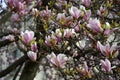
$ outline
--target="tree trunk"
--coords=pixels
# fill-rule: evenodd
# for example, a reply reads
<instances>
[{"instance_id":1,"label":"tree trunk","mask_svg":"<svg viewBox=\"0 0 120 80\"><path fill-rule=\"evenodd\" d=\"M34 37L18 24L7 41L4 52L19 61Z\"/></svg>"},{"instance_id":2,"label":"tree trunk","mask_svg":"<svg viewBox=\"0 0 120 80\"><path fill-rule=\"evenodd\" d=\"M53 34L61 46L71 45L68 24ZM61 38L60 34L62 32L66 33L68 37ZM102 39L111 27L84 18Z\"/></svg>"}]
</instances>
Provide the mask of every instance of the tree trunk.
<instances>
[{"instance_id":1,"label":"tree trunk","mask_svg":"<svg viewBox=\"0 0 120 80\"><path fill-rule=\"evenodd\" d=\"M34 62L30 61L29 61L27 62L26 62L23 70L19 80L34 80L34 78L36 74L37 70L38 72L39 67L39 63Z\"/></svg>"}]
</instances>

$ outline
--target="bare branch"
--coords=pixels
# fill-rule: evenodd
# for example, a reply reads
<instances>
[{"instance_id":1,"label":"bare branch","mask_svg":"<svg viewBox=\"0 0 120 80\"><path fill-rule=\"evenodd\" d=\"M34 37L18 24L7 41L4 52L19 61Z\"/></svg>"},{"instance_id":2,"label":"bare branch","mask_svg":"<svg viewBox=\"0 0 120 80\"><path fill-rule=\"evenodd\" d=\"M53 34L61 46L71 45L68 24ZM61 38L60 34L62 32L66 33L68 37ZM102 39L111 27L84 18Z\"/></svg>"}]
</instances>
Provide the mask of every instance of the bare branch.
<instances>
[{"instance_id":1,"label":"bare branch","mask_svg":"<svg viewBox=\"0 0 120 80\"><path fill-rule=\"evenodd\" d=\"M23 56L17 60L11 65L6 69L0 72L0 78L7 75L8 74L15 69L20 65L24 63L28 58L26 54L25 56Z\"/></svg>"}]
</instances>

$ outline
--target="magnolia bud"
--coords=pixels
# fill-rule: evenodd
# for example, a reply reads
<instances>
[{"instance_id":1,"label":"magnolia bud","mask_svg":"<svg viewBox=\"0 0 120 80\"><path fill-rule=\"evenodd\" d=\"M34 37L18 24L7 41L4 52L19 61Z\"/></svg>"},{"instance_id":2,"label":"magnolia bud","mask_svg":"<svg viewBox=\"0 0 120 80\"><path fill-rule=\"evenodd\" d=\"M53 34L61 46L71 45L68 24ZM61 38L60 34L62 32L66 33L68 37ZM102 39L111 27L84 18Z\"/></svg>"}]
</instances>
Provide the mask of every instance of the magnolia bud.
<instances>
[{"instance_id":1,"label":"magnolia bud","mask_svg":"<svg viewBox=\"0 0 120 80\"><path fill-rule=\"evenodd\" d=\"M28 53L27 51L27 55L31 61L36 61L37 59L37 53L33 52L34 51L29 51Z\"/></svg>"}]
</instances>

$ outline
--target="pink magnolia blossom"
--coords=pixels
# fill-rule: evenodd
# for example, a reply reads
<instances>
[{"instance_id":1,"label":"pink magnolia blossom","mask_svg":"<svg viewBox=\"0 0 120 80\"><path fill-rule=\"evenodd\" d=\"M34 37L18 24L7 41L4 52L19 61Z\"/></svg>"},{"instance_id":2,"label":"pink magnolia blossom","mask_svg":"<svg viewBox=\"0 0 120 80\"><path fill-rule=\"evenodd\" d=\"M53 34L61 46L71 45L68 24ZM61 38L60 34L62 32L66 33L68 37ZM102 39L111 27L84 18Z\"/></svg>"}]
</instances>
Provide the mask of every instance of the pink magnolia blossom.
<instances>
[{"instance_id":1,"label":"pink magnolia blossom","mask_svg":"<svg viewBox=\"0 0 120 80\"><path fill-rule=\"evenodd\" d=\"M66 26L69 25L72 18L70 16L66 17L65 14L66 13L58 13L56 20L58 20L60 23L61 24Z\"/></svg>"},{"instance_id":2,"label":"pink magnolia blossom","mask_svg":"<svg viewBox=\"0 0 120 80\"><path fill-rule=\"evenodd\" d=\"M89 69L88 68L87 62L85 60L83 67L83 72L82 70L83 75L85 75L87 77L91 78L91 73Z\"/></svg>"},{"instance_id":3,"label":"pink magnolia blossom","mask_svg":"<svg viewBox=\"0 0 120 80\"><path fill-rule=\"evenodd\" d=\"M46 36L45 39L45 43L49 46L51 46L51 37L50 36Z\"/></svg>"},{"instance_id":4,"label":"pink magnolia blossom","mask_svg":"<svg viewBox=\"0 0 120 80\"><path fill-rule=\"evenodd\" d=\"M86 21L90 19L91 14L91 10L87 10L85 13L84 20Z\"/></svg>"},{"instance_id":5,"label":"pink magnolia blossom","mask_svg":"<svg viewBox=\"0 0 120 80\"><path fill-rule=\"evenodd\" d=\"M65 29L64 32L64 37L69 38L74 36L75 34L75 33L74 29Z\"/></svg>"},{"instance_id":6,"label":"pink magnolia blossom","mask_svg":"<svg viewBox=\"0 0 120 80\"><path fill-rule=\"evenodd\" d=\"M111 46L111 48L109 43L104 46L98 41L97 43L97 47L101 52L104 56L111 58L117 57L118 53L117 49L116 51L116 46L114 45Z\"/></svg>"},{"instance_id":7,"label":"pink magnolia blossom","mask_svg":"<svg viewBox=\"0 0 120 80\"><path fill-rule=\"evenodd\" d=\"M21 33L22 41L23 43L28 45L28 43L29 45L31 41L34 40L34 33L35 32L26 30L23 34L23 32Z\"/></svg>"},{"instance_id":8,"label":"pink magnolia blossom","mask_svg":"<svg viewBox=\"0 0 120 80\"><path fill-rule=\"evenodd\" d=\"M92 31L96 33L101 32L103 31L103 27L102 29L100 21L96 18L94 19L90 19L88 24L87 25L88 28L92 30Z\"/></svg>"},{"instance_id":9,"label":"pink magnolia blossom","mask_svg":"<svg viewBox=\"0 0 120 80\"><path fill-rule=\"evenodd\" d=\"M110 72L111 70L111 64L109 60L107 59L104 60L106 61L102 60L100 61L103 69L107 72Z\"/></svg>"},{"instance_id":10,"label":"pink magnolia blossom","mask_svg":"<svg viewBox=\"0 0 120 80\"><path fill-rule=\"evenodd\" d=\"M91 3L91 0L82 0L82 3L87 7L89 7Z\"/></svg>"},{"instance_id":11,"label":"pink magnolia blossom","mask_svg":"<svg viewBox=\"0 0 120 80\"><path fill-rule=\"evenodd\" d=\"M62 33L60 29L56 29L54 34L55 34L56 37L58 42L60 42L63 34Z\"/></svg>"},{"instance_id":12,"label":"pink magnolia blossom","mask_svg":"<svg viewBox=\"0 0 120 80\"><path fill-rule=\"evenodd\" d=\"M58 13L57 18L56 19L61 21L62 20L66 19L65 13Z\"/></svg>"},{"instance_id":13,"label":"pink magnolia blossom","mask_svg":"<svg viewBox=\"0 0 120 80\"><path fill-rule=\"evenodd\" d=\"M24 9L25 9L25 2L21 2L18 0L8 0L7 3L8 6L12 9L16 11L20 11Z\"/></svg>"},{"instance_id":14,"label":"pink magnolia blossom","mask_svg":"<svg viewBox=\"0 0 120 80\"><path fill-rule=\"evenodd\" d=\"M23 16L27 14L29 11L30 10L27 10L25 1L15 0L9 0L5 3L7 3L8 7L12 8L10 9L16 12L18 12L19 16Z\"/></svg>"},{"instance_id":15,"label":"pink magnolia blossom","mask_svg":"<svg viewBox=\"0 0 120 80\"><path fill-rule=\"evenodd\" d=\"M100 16L104 16L108 13L107 12L106 8L105 8L101 6L100 9L101 10L97 10L97 14Z\"/></svg>"},{"instance_id":16,"label":"pink magnolia blossom","mask_svg":"<svg viewBox=\"0 0 120 80\"><path fill-rule=\"evenodd\" d=\"M28 53L27 51L27 55L31 61L36 61L37 59L37 53L33 52L34 51L29 51Z\"/></svg>"},{"instance_id":17,"label":"pink magnolia blossom","mask_svg":"<svg viewBox=\"0 0 120 80\"><path fill-rule=\"evenodd\" d=\"M17 0L9 0L6 2L8 6L12 9L14 8L18 8L19 3L18 5L19 1Z\"/></svg>"},{"instance_id":18,"label":"pink magnolia blossom","mask_svg":"<svg viewBox=\"0 0 120 80\"><path fill-rule=\"evenodd\" d=\"M69 10L69 12L74 18L78 19L81 15L81 10L80 10L76 7L72 6Z\"/></svg>"},{"instance_id":19,"label":"pink magnolia blossom","mask_svg":"<svg viewBox=\"0 0 120 80\"><path fill-rule=\"evenodd\" d=\"M49 7L46 7L46 10L44 10L40 11L40 16L44 17L46 19L50 18L52 14L51 12L52 11L47 8Z\"/></svg>"},{"instance_id":20,"label":"pink magnolia blossom","mask_svg":"<svg viewBox=\"0 0 120 80\"><path fill-rule=\"evenodd\" d=\"M37 43L35 41L35 43L31 45L31 50L35 52L38 52Z\"/></svg>"},{"instance_id":21,"label":"pink magnolia blossom","mask_svg":"<svg viewBox=\"0 0 120 80\"><path fill-rule=\"evenodd\" d=\"M59 54L56 56L53 51L51 54L47 56L48 60L52 63L58 67L63 68L66 63L67 59L66 55L64 54Z\"/></svg>"},{"instance_id":22,"label":"pink magnolia blossom","mask_svg":"<svg viewBox=\"0 0 120 80\"><path fill-rule=\"evenodd\" d=\"M19 11L26 9L24 8L26 7L24 2L18 2L18 6L17 4L18 8Z\"/></svg>"},{"instance_id":23,"label":"pink magnolia blossom","mask_svg":"<svg viewBox=\"0 0 120 80\"><path fill-rule=\"evenodd\" d=\"M45 42L48 46L52 46L51 47L56 45L57 41L57 40L56 36L52 34L51 36L46 36L45 38Z\"/></svg>"},{"instance_id":24,"label":"pink magnolia blossom","mask_svg":"<svg viewBox=\"0 0 120 80\"><path fill-rule=\"evenodd\" d=\"M27 8L25 2L19 2L18 11L18 12L21 17L24 16L29 13L30 10Z\"/></svg>"}]
</instances>

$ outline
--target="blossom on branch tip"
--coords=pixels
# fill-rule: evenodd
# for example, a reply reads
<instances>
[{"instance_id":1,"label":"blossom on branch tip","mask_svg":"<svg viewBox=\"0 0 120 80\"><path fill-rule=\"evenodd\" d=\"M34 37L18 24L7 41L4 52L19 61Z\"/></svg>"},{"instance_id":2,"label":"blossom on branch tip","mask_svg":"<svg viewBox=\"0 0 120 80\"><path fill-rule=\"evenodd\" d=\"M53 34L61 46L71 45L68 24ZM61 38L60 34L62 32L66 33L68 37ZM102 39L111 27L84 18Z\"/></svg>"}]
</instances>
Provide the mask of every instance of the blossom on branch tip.
<instances>
[{"instance_id":1,"label":"blossom on branch tip","mask_svg":"<svg viewBox=\"0 0 120 80\"><path fill-rule=\"evenodd\" d=\"M47 56L48 60L53 64L60 68L63 68L66 63L67 59L68 59L66 55L64 54L58 54L57 57L53 51L51 54Z\"/></svg>"},{"instance_id":2,"label":"blossom on branch tip","mask_svg":"<svg viewBox=\"0 0 120 80\"><path fill-rule=\"evenodd\" d=\"M107 15L108 12L107 12L106 8L105 8L101 6L100 9L101 10L97 10L97 14L102 17L103 16Z\"/></svg>"},{"instance_id":3,"label":"blossom on branch tip","mask_svg":"<svg viewBox=\"0 0 120 80\"><path fill-rule=\"evenodd\" d=\"M82 3L87 7L89 7L91 3L91 0L82 0Z\"/></svg>"},{"instance_id":4,"label":"blossom on branch tip","mask_svg":"<svg viewBox=\"0 0 120 80\"><path fill-rule=\"evenodd\" d=\"M38 52L37 43L35 41L31 46L31 50L35 52Z\"/></svg>"},{"instance_id":5,"label":"blossom on branch tip","mask_svg":"<svg viewBox=\"0 0 120 80\"><path fill-rule=\"evenodd\" d=\"M31 41L34 40L34 32L33 31L29 31L27 30L23 33L22 31L21 35L21 39L23 43L27 45L30 44Z\"/></svg>"},{"instance_id":6,"label":"blossom on branch tip","mask_svg":"<svg viewBox=\"0 0 120 80\"><path fill-rule=\"evenodd\" d=\"M25 1L15 0L9 0L7 1L6 2L8 7L13 11L18 13L19 15L19 17L26 16L24 15L28 14L29 11L26 6L26 2Z\"/></svg>"},{"instance_id":7,"label":"blossom on branch tip","mask_svg":"<svg viewBox=\"0 0 120 80\"><path fill-rule=\"evenodd\" d=\"M46 18L44 19L49 19L51 16L52 15L51 10L48 9L48 7L45 8L47 9L40 11L40 16Z\"/></svg>"},{"instance_id":8,"label":"blossom on branch tip","mask_svg":"<svg viewBox=\"0 0 120 80\"><path fill-rule=\"evenodd\" d=\"M27 55L31 61L36 61L37 59L37 53L33 52L34 51L29 51L28 53L27 51Z\"/></svg>"},{"instance_id":9,"label":"blossom on branch tip","mask_svg":"<svg viewBox=\"0 0 120 80\"><path fill-rule=\"evenodd\" d=\"M91 15L91 10L87 10L85 13L84 17L83 17L85 21L89 20Z\"/></svg>"},{"instance_id":10,"label":"blossom on branch tip","mask_svg":"<svg viewBox=\"0 0 120 80\"><path fill-rule=\"evenodd\" d=\"M51 47L56 45L57 41L57 40L56 36L52 34L53 35L47 36L45 38L45 43L48 45L46 46L51 46Z\"/></svg>"},{"instance_id":11,"label":"blossom on branch tip","mask_svg":"<svg viewBox=\"0 0 120 80\"><path fill-rule=\"evenodd\" d=\"M76 7L72 6L69 10L69 12L74 18L78 19L81 15L81 10L80 10Z\"/></svg>"},{"instance_id":12,"label":"blossom on branch tip","mask_svg":"<svg viewBox=\"0 0 120 80\"><path fill-rule=\"evenodd\" d=\"M111 64L109 60L107 59L104 60L106 61L102 60L100 61L103 69L107 72L110 72L112 68L111 69Z\"/></svg>"},{"instance_id":13,"label":"blossom on branch tip","mask_svg":"<svg viewBox=\"0 0 120 80\"><path fill-rule=\"evenodd\" d=\"M109 58L112 58L117 57L118 53L118 51L116 49L117 46L113 45L111 47L109 43L104 46L98 41L97 44L98 51L99 49L103 55Z\"/></svg>"},{"instance_id":14,"label":"blossom on branch tip","mask_svg":"<svg viewBox=\"0 0 120 80\"><path fill-rule=\"evenodd\" d=\"M65 29L64 32L64 37L69 38L74 36L75 32L75 30L73 29Z\"/></svg>"},{"instance_id":15,"label":"blossom on branch tip","mask_svg":"<svg viewBox=\"0 0 120 80\"><path fill-rule=\"evenodd\" d=\"M103 27L102 29L100 21L96 18L94 19L90 19L87 25L88 28L92 30L92 31L96 33L101 32L103 31Z\"/></svg>"},{"instance_id":16,"label":"blossom on branch tip","mask_svg":"<svg viewBox=\"0 0 120 80\"><path fill-rule=\"evenodd\" d=\"M85 75L87 77L91 78L92 76L92 75L89 69L88 68L87 62L85 61L83 65L83 70L82 71L83 75Z\"/></svg>"},{"instance_id":17,"label":"blossom on branch tip","mask_svg":"<svg viewBox=\"0 0 120 80\"><path fill-rule=\"evenodd\" d=\"M62 35L63 35L60 29L56 29L54 34L55 34L56 37L58 42L61 41Z\"/></svg>"},{"instance_id":18,"label":"blossom on branch tip","mask_svg":"<svg viewBox=\"0 0 120 80\"><path fill-rule=\"evenodd\" d=\"M6 2L8 6L12 9L17 8L19 4L18 5L19 1L17 0L9 0Z\"/></svg>"}]
</instances>

